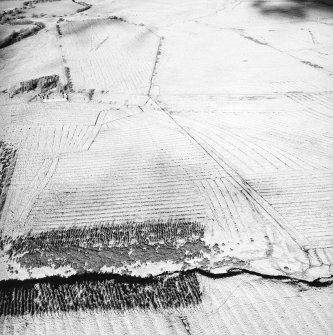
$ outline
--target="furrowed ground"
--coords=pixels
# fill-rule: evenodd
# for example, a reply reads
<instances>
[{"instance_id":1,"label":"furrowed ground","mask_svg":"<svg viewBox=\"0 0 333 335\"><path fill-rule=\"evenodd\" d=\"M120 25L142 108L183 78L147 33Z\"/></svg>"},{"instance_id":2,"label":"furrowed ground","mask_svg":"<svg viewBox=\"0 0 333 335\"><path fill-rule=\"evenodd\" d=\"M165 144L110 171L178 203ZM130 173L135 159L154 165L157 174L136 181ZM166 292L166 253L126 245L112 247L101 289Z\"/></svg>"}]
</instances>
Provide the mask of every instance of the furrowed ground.
<instances>
[{"instance_id":1,"label":"furrowed ground","mask_svg":"<svg viewBox=\"0 0 333 335\"><path fill-rule=\"evenodd\" d=\"M333 268L333 186L332 57L333 7L310 1L262 1L164 0L122 1L92 0L88 1L1 1L0 50L0 172L0 278L4 284L0 292L0 333L46 333L64 328L67 333L101 333L146 333L213 334L281 333L326 334L333 327L328 317L332 310L331 287L323 284L331 280Z\"/></svg>"}]
</instances>

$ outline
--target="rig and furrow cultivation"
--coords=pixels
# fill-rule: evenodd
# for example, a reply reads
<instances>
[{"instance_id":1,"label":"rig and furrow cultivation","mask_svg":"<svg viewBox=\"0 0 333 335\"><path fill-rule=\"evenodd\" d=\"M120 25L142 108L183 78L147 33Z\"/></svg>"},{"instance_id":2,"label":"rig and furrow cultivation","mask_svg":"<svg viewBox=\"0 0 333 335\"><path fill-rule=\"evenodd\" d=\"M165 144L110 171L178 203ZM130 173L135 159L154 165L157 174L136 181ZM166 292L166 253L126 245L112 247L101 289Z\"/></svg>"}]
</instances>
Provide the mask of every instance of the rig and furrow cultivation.
<instances>
[{"instance_id":1,"label":"rig and furrow cultivation","mask_svg":"<svg viewBox=\"0 0 333 335\"><path fill-rule=\"evenodd\" d=\"M92 126L78 125L62 124L64 125L52 126L47 126L43 125L39 126L9 126L3 130L2 138L15 144L19 148L21 152L52 154L83 151L88 150L100 129L100 126Z\"/></svg>"},{"instance_id":2,"label":"rig and furrow cultivation","mask_svg":"<svg viewBox=\"0 0 333 335\"><path fill-rule=\"evenodd\" d=\"M243 112L226 116L223 112L218 114L190 113L176 113L175 118L184 126L190 128L190 132L194 131L212 145L214 149L238 171L245 173L252 171L292 170L325 169L332 167L333 160L329 150L333 145L332 136L332 122L328 123L323 120L317 120L312 117L303 116L298 113L290 116L286 113L275 113L274 118L269 114L251 113L251 120L244 120ZM302 123L297 125L296 121L302 116ZM316 128L312 129L315 123Z\"/></svg>"},{"instance_id":3,"label":"rig and furrow cultivation","mask_svg":"<svg viewBox=\"0 0 333 335\"><path fill-rule=\"evenodd\" d=\"M307 238L308 244L304 246L308 248L323 247L333 247L332 206L331 202L333 195L333 187L329 184L325 185L325 180L329 180L333 178L332 172L327 172L325 170L319 172L315 171L297 172L292 171L283 173L265 174L258 176L245 176L248 183L256 190L284 217L286 218L289 224Z\"/></svg>"},{"instance_id":4,"label":"rig and furrow cultivation","mask_svg":"<svg viewBox=\"0 0 333 335\"><path fill-rule=\"evenodd\" d=\"M79 21L73 21L60 24L62 34L61 41L64 55L71 70L71 74L73 82L73 89L77 91L81 89L89 89L93 88L97 91L106 90L110 90L115 94L119 93L136 94L146 94L149 87L150 76L154 65L154 53L158 46L159 39L146 28L138 25L132 25L120 20L110 18L110 19L94 19Z\"/></svg>"},{"instance_id":5,"label":"rig and furrow cultivation","mask_svg":"<svg viewBox=\"0 0 333 335\"><path fill-rule=\"evenodd\" d=\"M130 334L177 334L181 335L208 334L329 334L333 328L332 319L333 232L332 227L333 174L332 69L329 59L332 49L332 10L320 1L158 0L94 0L80 1L0 1L2 41L9 39L0 50L0 216L0 334ZM41 31L31 29L37 16Z\"/></svg>"},{"instance_id":6,"label":"rig and furrow cultivation","mask_svg":"<svg viewBox=\"0 0 333 335\"><path fill-rule=\"evenodd\" d=\"M321 93L311 94L301 93L291 93L287 94L287 97L301 105L306 112L320 120L329 120L332 118L331 113L333 106L333 92L325 92Z\"/></svg>"},{"instance_id":7,"label":"rig and furrow cultivation","mask_svg":"<svg viewBox=\"0 0 333 335\"><path fill-rule=\"evenodd\" d=\"M0 223L1 224L1 228L5 234L19 234L20 231L24 231L24 228L27 224L26 220L35 200L38 195L49 181L55 171L58 162L57 158L37 156L32 157L28 154L19 154L16 163L16 168L13 174L10 188L9 188ZM25 168L29 165L29 169Z\"/></svg>"}]
</instances>

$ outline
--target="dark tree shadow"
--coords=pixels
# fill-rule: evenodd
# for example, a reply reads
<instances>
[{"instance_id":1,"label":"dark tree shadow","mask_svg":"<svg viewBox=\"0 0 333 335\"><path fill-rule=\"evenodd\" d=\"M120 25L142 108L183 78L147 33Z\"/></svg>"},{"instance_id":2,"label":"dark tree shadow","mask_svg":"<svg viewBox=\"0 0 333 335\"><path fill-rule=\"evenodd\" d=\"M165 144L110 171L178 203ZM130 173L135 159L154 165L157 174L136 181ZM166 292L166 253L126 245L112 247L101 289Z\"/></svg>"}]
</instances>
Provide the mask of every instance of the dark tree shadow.
<instances>
[{"instance_id":1,"label":"dark tree shadow","mask_svg":"<svg viewBox=\"0 0 333 335\"><path fill-rule=\"evenodd\" d=\"M298 0L276 1L255 0L253 3L253 6L258 8L262 14L275 16L279 15L291 17L301 18L305 18L310 10L317 9L333 12L333 0L319 0L315 1L303 0Z\"/></svg>"}]
</instances>

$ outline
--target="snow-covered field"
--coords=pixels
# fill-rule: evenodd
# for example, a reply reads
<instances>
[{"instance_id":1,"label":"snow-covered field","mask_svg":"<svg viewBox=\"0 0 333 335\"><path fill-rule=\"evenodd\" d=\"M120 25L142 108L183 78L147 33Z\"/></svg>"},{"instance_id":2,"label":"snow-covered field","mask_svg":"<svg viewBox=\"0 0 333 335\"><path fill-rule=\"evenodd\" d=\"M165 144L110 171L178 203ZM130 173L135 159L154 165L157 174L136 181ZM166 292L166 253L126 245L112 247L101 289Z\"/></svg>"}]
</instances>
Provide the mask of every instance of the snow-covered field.
<instances>
[{"instance_id":1,"label":"snow-covered field","mask_svg":"<svg viewBox=\"0 0 333 335\"><path fill-rule=\"evenodd\" d=\"M22 40L0 50L1 63L0 72L1 79L0 90L10 89L10 87L20 82L48 75L60 75L62 82L65 82L65 77L61 54L57 42L56 31L54 27L50 27L50 31L42 30L38 34Z\"/></svg>"},{"instance_id":2,"label":"snow-covered field","mask_svg":"<svg viewBox=\"0 0 333 335\"><path fill-rule=\"evenodd\" d=\"M70 68L73 81L73 86L75 90L86 89L91 89L109 91L116 94L145 94L149 91L150 81L159 42L159 38L143 26L136 26L114 19L103 20L99 19L91 20L78 20L60 24L60 30L62 35L61 40L63 52Z\"/></svg>"},{"instance_id":3,"label":"snow-covered field","mask_svg":"<svg viewBox=\"0 0 333 335\"><path fill-rule=\"evenodd\" d=\"M0 49L0 279L32 280L25 288L0 290L1 333L77 333L78 323L82 333L330 334L329 311L332 311L331 287L322 287L333 275L333 7L315 1L275 1L229 0L90 0L89 3L32 1L20 14L3 14L7 22L0 27L7 35L11 25L29 24L22 16L46 26L39 31ZM133 311L120 304L121 312L91 302L87 311L81 301L68 293L73 300L69 305L83 311L48 310L39 299L37 316L32 316L30 304L11 315L9 299L44 294L54 283L54 274L73 278L96 272L148 279L166 273L172 278L179 273L194 274L200 283L194 306L163 307L163 292L130 299L135 302ZM143 306L135 305L139 299L156 302ZM184 281L190 297L193 292L191 281ZM247 272L237 276L228 277L230 270ZM48 76L60 76L58 82L51 82ZM59 290L73 290L61 283ZM298 281L315 282L316 287ZM145 328L149 319L155 324Z\"/></svg>"}]
</instances>

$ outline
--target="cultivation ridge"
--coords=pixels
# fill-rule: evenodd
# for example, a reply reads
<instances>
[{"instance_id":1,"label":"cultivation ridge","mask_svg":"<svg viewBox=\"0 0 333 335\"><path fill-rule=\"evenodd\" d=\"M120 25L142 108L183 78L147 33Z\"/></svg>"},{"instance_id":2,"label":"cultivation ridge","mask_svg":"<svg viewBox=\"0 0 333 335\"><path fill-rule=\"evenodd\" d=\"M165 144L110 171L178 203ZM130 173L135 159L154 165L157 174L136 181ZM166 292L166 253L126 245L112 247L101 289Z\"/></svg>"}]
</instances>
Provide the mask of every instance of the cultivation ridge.
<instances>
[{"instance_id":1,"label":"cultivation ridge","mask_svg":"<svg viewBox=\"0 0 333 335\"><path fill-rule=\"evenodd\" d=\"M8 10L8 1L1 1L0 32L5 43L0 49L0 333L37 334L143 334L328 334L333 327L331 319L332 309L333 241L332 208L333 188L332 57L333 10L322 1L188 0L123 0L55 1L34 0L11 3L18 8Z\"/></svg>"}]
</instances>

